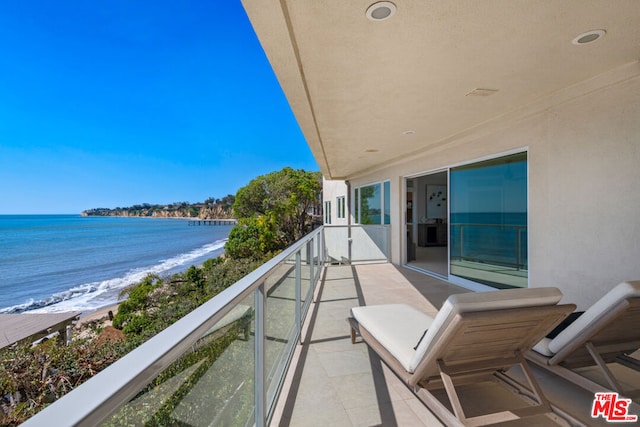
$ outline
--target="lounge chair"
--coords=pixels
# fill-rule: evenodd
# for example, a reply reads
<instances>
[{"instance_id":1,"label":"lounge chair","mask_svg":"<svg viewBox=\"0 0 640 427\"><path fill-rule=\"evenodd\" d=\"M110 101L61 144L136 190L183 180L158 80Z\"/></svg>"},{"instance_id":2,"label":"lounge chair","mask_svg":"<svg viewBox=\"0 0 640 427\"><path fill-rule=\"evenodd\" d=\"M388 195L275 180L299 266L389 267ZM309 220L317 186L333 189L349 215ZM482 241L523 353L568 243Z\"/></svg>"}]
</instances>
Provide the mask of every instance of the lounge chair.
<instances>
[{"instance_id":1,"label":"lounge chair","mask_svg":"<svg viewBox=\"0 0 640 427\"><path fill-rule=\"evenodd\" d=\"M605 391L605 386L595 382L578 373L575 369L590 366L597 366L606 379L608 388L630 398L639 397L639 390L624 390L606 363L617 362L640 371L640 361L628 356L640 348L640 281L621 282L553 338L543 338L526 357L531 361L594 393Z\"/></svg>"},{"instance_id":2,"label":"lounge chair","mask_svg":"<svg viewBox=\"0 0 640 427\"><path fill-rule=\"evenodd\" d=\"M529 370L523 355L576 308L574 304L557 305L563 295L557 288L537 288L533 289L514 289L489 292L475 292L453 295L447 299L434 319L408 305L400 304L355 307L351 309L351 339L355 343L357 333L416 395L448 426L481 426L543 413L550 414L553 410ZM488 379L496 379L496 375L516 365L520 365L530 386L528 390L537 404L520 409L470 417L466 416L455 387ZM431 392L442 387L446 390L453 412Z\"/></svg>"}]
</instances>

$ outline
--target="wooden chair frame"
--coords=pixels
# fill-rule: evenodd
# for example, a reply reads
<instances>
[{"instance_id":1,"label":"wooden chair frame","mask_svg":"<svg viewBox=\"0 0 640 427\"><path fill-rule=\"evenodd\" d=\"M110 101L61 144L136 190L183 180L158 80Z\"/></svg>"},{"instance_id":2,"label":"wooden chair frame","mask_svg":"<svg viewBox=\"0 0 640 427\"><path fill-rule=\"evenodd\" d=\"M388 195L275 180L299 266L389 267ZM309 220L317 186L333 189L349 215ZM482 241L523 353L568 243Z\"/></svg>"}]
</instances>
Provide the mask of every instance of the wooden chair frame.
<instances>
[{"instance_id":1,"label":"wooden chair frame","mask_svg":"<svg viewBox=\"0 0 640 427\"><path fill-rule=\"evenodd\" d=\"M552 329L576 308L574 304L566 304L457 313L448 323L443 326L413 373L408 372L374 336L353 318L348 319L351 326L351 337L354 344L358 334L433 413L448 426L482 426L541 414L545 414L556 420L561 420L555 413L532 374L524 357L524 353L531 349L548 331ZM501 374L516 364L521 367L528 383L526 394L531 396L535 402L534 406L515 410L508 410L472 417L466 415L455 387L482 379L492 379L502 383ZM453 412L435 396L431 391L444 388Z\"/></svg>"},{"instance_id":2,"label":"wooden chair frame","mask_svg":"<svg viewBox=\"0 0 640 427\"><path fill-rule=\"evenodd\" d=\"M543 368L552 372L593 393L611 390L632 399L640 397L640 389L625 390L606 364L616 362L636 370L640 371L640 361L628 356L640 348L640 298L636 297L623 300L601 317L598 321L583 329L580 333L570 344L554 355L550 357L545 356L533 350L524 355L528 360ZM597 383L577 373L574 369L589 366L597 366L607 381L606 385Z\"/></svg>"}]
</instances>

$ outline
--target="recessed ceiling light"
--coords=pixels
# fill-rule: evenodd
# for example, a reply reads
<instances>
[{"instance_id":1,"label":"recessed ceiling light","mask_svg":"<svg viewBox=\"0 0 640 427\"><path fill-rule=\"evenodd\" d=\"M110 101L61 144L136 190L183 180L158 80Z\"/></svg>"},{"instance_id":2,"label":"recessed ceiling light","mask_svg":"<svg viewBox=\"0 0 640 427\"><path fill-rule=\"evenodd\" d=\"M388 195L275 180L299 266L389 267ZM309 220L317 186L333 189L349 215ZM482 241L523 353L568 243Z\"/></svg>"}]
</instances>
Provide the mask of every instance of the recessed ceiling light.
<instances>
[{"instance_id":1,"label":"recessed ceiling light","mask_svg":"<svg viewBox=\"0 0 640 427\"><path fill-rule=\"evenodd\" d=\"M396 11L396 7L394 3L386 1L380 1L382 2L377 2L368 7L366 14L367 18L373 21L382 21L388 19L394 15Z\"/></svg>"},{"instance_id":2,"label":"recessed ceiling light","mask_svg":"<svg viewBox=\"0 0 640 427\"><path fill-rule=\"evenodd\" d=\"M402 132L404 136L405 135L414 135L415 133L415 131L413 130L406 130Z\"/></svg>"},{"instance_id":3,"label":"recessed ceiling light","mask_svg":"<svg viewBox=\"0 0 640 427\"><path fill-rule=\"evenodd\" d=\"M572 40L572 44L577 45L583 45L592 43L598 40L606 34L606 30L599 30L595 30L589 31L579 35Z\"/></svg>"}]
</instances>

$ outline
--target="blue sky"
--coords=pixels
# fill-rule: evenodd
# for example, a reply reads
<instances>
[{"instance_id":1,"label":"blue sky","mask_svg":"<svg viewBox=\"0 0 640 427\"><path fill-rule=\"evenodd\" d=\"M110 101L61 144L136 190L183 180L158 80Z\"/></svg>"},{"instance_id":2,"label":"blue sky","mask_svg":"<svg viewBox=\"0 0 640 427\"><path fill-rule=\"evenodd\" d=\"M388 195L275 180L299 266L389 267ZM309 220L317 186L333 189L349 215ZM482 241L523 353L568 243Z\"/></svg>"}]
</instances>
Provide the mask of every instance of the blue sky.
<instances>
[{"instance_id":1,"label":"blue sky","mask_svg":"<svg viewBox=\"0 0 640 427\"><path fill-rule=\"evenodd\" d=\"M78 213L88 208L127 206L139 203L197 202L234 193L256 176L289 166L309 170L319 170L239 1L147 1L111 0L107 2L27 0L0 4L0 214L29 213Z\"/></svg>"}]
</instances>

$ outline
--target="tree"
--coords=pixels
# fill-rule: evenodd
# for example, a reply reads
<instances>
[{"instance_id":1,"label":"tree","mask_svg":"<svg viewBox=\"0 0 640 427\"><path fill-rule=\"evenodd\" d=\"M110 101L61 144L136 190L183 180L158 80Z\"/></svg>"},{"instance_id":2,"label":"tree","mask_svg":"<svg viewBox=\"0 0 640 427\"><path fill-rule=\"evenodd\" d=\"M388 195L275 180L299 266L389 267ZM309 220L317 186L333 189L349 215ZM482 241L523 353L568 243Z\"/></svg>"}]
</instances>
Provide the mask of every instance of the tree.
<instances>
[{"instance_id":1,"label":"tree","mask_svg":"<svg viewBox=\"0 0 640 427\"><path fill-rule=\"evenodd\" d=\"M264 253L283 248L296 241L309 231L311 227L311 217L308 213L310 207L318 202L322 186L320 173L301 170L294 170L288 166L279 171L260 176L254 179L247 185L238 190L233 207L234 214L241 221L237 227L244 229L230 232L227 253L238 255L250 252L250 246ZM255 239L251 243L246 239ZM260 219L253 221L249 218Z\"/></svg>"},{"instance_id":2,"label":"tree","mask_svg":"<svg viewBox=\"0 0 640 427\"><path fill-rule=\"evenodd\" d=\"M370 214L375 213L369 206L369 200L375 196L375 190L374 186L369 186L360 188L360 224L373 224L374 222L370 215ZM378 214L380 213L378 208ZM379 219L377 223L380 223Z\"/></svg>"},{"instance_id":3,"label":"tree","mask_svg":"<svg viewBox=\"0 0 640 427\"><path fill-rule=\"evenodd\" d=\"M225 253L233 259L263 259L287 246L283 239L278 239L274 224L268 216L244 218L229 232L228 240L225 246Z\"/></svg>"}]
</instances>

